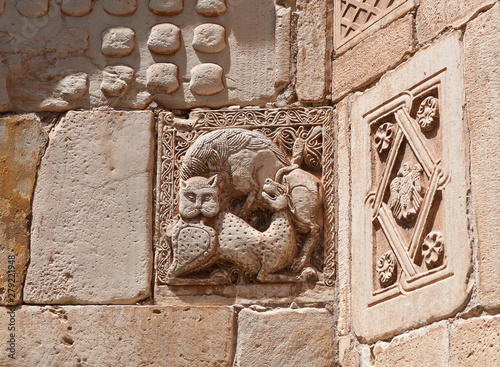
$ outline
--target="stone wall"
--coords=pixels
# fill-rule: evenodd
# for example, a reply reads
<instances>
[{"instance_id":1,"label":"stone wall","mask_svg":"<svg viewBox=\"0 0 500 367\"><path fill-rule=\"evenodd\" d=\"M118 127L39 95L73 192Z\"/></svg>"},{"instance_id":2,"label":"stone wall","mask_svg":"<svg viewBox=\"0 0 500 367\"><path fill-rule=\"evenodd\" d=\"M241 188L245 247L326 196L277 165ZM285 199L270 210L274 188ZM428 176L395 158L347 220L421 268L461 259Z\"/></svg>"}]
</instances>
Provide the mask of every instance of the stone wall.
<instances>
[{"instance_id":1,"label":"stone wall","mask_svg":"<svg viewBox=\"0 0 500 367\"><path fill-rule=\"evenodd\" d=\"M499 148L500 141L500 2L496 0L37 0L0 0L0 366L9 366L407 366L496 366L500 364L500 232Z\"/></svg>"}]
</instances>

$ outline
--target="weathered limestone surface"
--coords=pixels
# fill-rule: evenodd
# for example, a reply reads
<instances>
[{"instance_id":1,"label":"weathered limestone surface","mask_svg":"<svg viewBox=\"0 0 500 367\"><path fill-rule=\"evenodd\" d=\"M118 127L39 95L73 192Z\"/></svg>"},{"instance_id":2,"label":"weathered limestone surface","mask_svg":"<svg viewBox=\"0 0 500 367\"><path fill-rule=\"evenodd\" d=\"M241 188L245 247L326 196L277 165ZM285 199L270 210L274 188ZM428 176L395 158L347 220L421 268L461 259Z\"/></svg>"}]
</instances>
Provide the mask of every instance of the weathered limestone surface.
<instances>
[{"instance_id":1,"label":"weathered limestone surface","mask_svg":"<svg viewBox=\"0 0 500 367\"><path fill-rule=\"evenodd\" d=\"M500 365L500 316L488 316L464 320L455 321L451 329L451 364L454 366L496 366Z\"/></svg>"},{"instance_id":2,"label":"weathered limestone surface","mask_svg":"<svg viewBox=\"0 0 500 367\"><path fill-rule=\"evenodd\" d=\"M419 42L423 43L431 39L448 26L456 24L458 26L476 13L483 9L490 7L498 1L494 0L462 0L458 1L452 0L420 0L420 5L417 14L417 37Z\"/></svg>"},{"instance_id":3,"label":"weathered limestone surface","mask_svg":"<svg viewBox=\"0 0 500 367\"><path fill-rule=\"evenodd\" d=\"M335 102L340 99L353 89L360 87L372 81L387 69L401 61L406 52L411 50L412 44L412 37L413 19L411 15L408 15L403 18L394 22L388 26L362 41L354 47L334 60L332 66L332 98Z\"/></svg>"},{"instance_id":4,"label":"weathered limestone surface","mask_svg":"<svg viewBox=\"0 0 500 367\"><path fill-rule=\"evenodd\" d=\"M33 218L31 232L31 262L28 270L25 291L25 301L29 303L132 303L149 295L152 264L152 221L151 216L152 196L153 140L153 114L149 112L85 112L69 112L51 133L49 145L40 166L33 204Z\"/></svg>"},{"instance_id":5,"label":"weathered limestone surface","mask_svg":"<svg viewBox=\"0 0 500 367\"><path fill-rule=\"evenodd\" d=\"M426 328L422 328L394 338L389 344L381 342L374 347L375 363L375 367L412 366L448 366L449 356L449 337L446 322L442 322ZM457 366L464 366L467 364L457 364Z\"/></svg>"},{"instance_id":6,"label":"weathered limestone surface","mask_svg":"<svg viewBox=\"0 0 500 367\"><path fill-rule=\"evenodd\" d=\"M495 7L471 22L467 27L464 39L465 69L465 81L468 117L471 143L470 151L472 191L472 202L477 223L479 274L479 283L477 287L481 303L487 307L500 307L500 286L498 280L500 276L500 249L498 240L500 236L500 227L497 222L500 217L500 177L498 173L500 169L499 149L500 143L500 63L500 50L498 46L500 42L500 5Z\"/></svg>"},{"instance_id":7,"label":"weathered limestone surface","mask_svg":"<svg viewBox=\"0 0 500 367\"><path fill-rule=\"evenodd\" d=\"M320 102L324 100L326 83L326 49L327 35L326 31L327 19L327 3L322 0L305 1L299 0L297 5L299 18L297 28L298 26L297 45L298 49L297 58L296 90L299 101L307 102Z\"/></svg>"},{"instance_id":8,"label":"weathered limestone surface","mask_svg":"<svg viewBox=\"0 0 500 367\"><path fill-rule=\"evenodd\" d=\"M37 166L40 161L42 153L48 139L47 135L42 129L38 120L35 116L19 116L0 118L0 270L0 305L17 304L21 302L22 287L29 258L29 218L31 214L31 202L36 175Z\"/></svg>"},{"instance_id":9,"label":"weathered limestone surface","mask_svg":"<svg viewBox=\"0 0 500 367\"><path fill-rule=\"evenodd\" d=\"M231 366L233 335L233 310L228 307L177 307L141 306L100 306L46 307L25 306L15 311L16 327L16 360L11 360L3 347L0 356L0 365L17 367L36 366L50 367L71 366L153 366L178 367L227 367ZM8 325L10 318L5 309L0 309L0 326ZM10 333L6 327L1 327L0 334L6 346Z\"/></svg>"},{"instance_id":10,"label":"weathered limestone surface","mask_svg":"<svg viewBox=\"0 0 500 367\"><path fill-rule=\"evenodd\" d=\"M332 366L334 357L334 333L332 316L325 309L301 309L295 310L283 309L266 312L260 312L244 309L238 315L238 342L236 354L236 366L240 367L277 366L301 366L328 367Z\"/></svg>"}]
</instances>

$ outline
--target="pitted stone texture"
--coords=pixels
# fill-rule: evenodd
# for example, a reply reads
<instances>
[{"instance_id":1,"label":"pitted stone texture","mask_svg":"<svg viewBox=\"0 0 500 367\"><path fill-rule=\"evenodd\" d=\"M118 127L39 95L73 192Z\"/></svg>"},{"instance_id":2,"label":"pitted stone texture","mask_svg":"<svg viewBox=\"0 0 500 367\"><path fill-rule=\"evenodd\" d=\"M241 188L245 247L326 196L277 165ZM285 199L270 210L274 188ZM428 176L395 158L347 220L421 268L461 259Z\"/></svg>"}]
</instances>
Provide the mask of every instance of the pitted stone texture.
<instances>
[{"instance_id":1,"label":"pitted stone texture","mask_svg":"<svg viewBox=\"0 0 500 367\"><path fill-rule=\"evenodd\" d=\"M0 272L0 305L21 303L22 287L29 258L29 230L28 225L31 214L31 202L38 164L49 136L43 131L38 120L35 116L16 117L12 116L0 119L0 245L0 268L4 270ZM9 283L14 283L14 288L9 288ZM7 271L15 276L8 276Z\"/></svg>"},{"instance_id":2,"label":"pitted stone texture","mask_svg":"<svg viewBox=\"0 0 500 367\"><path fill-rule=\"evenodd\" d=\"M65 14L71 16L83 16L88 14L92 11L93 7L93 0L63 0L61 6L61 11Z\"/></svg>"},{"instance_id":3,"label":"pitted stone texture","mask_svg":"<svg viewBox=\"0 0 500 367\"><path fill-rule=\"evenodd\" d=\"M137 0L103 0L103 6L105 11L112 15L122 16L126 16L131 15L137 10Z\"/></svg>"},{"instance_id":4,"label":"pitted stone texture","mask_svg":"<svg viewBox=\"0 0 500 367\"><path fill-rule=\"evenodd\" d=\"M109 28L102 33L102 44L101 48L102 52L105 56L114 57L122 57L130 55L134 51L135 45L135 33L133 29L126 27L119 27Z\"/></svg>"},{"instance_id":5,"label":"pitted stone texture","mask_svg":"<svg viewBox=\"0 0 500 367\"><path fill-rule=\"evenodd\" d=\"M27 17L39 17L43 16L47 14L49 10L50 0L35 0L37 1L29 0L17 0L16 7L19 13Z\"/></svg>"},{"instance_id":6,"label":"pitted stone texture","mask_svg":"<svg viewBox=\"0 0 500 367\"><path fill-rule=\"evenodd\" d=\"M500 316L496 316L488 316L463 320L458 320L453 323L451 330L452 349L451 352L451 361L453 366L500 366Z\"/></svg>"},{"instance_id":7,"label":"pitted stone texture","mask_svg":"<svg viewBox=\"0 0 500 367\"><path fill-rule=\"evenodd\" d=\"M233 310L228 307L171 307L149 306L70 306L53 308L48 307L24 306L15 311L16 327L16 359L11 361L4 347L0 356L0 365L16 367L38 366L48 367L71 366L148 366L183 367L231 367L233 335ZM10 318L5 309L0 309L0 318L0 335L6 347L10 332L7 328Z\"/></svg>"},{"instance_id":8,"label":"pitted stone texture","mask_svg":"<svg viewBox=\"0 0 500 367\"><path fill-rule=\"evenodd\" d=\"M324 101L326 85L326 47L327 37L326 33L327 19L327 3L322 0L299 0L297 5L299 18L298 20L297 39L297 75L296 86L297 96L300 101L309 102L319 102Z\"/></svg>"},{"instance_id":9,"label":"pitted stone texture","mask_svg":"<svg viewBox=\"0 0 500 367\"><path fill-rule=\"evenodd\" d=\"M181 46L181 32L180 28L173 24L167 23L155 25L152 29L148 39L147 44L150 50L155 53L168 55L173 54L179 50Z\"/></svg>"},{"instance_id":10,"label":"pitted stone texture","mask_svg":"<svg viewBox=\"0 0 500 367\"><path fill-rule=\"evenodd\" d=\"M214 17L222 15L227 11L226 0L197 0L196 11L200 14L207 17Z\"/></svg>"},{"instance_id":11,"label":"pitted stone texture","mask_svg":"<svg viewBox=\"0 0 500 367\"><path fill-rule=\"evenodd\" d=\"M224 90L223 75L223 71L222 67L216 64L210 63L205 63L196 66L191 69L191 75L190 88L193 93L198 95L205 96L213 95L218 93Z\"/></svg>"},{"instance_id":12,"label":"pitted stone texture","mask_svg":"<svg viewBox=\"0 0 500 367\"><path fill-rule=\"evenodd\" d=\"M8 71L6 67L0 62L0 112L6 112L10 110L11 108L11 104L8 92L7 85L7 73Z\"/></svg>"},{"instance_id":13,"label":"pitted stone texture","mask_svg":"<svg viewBox=\"0 0 500 367\"><path fill-rule=\"evenodd\" d=\"M0 15L3 14L5 8L6 0L0 0Z\"/></svg>"},{"instance_id":14,"label":"pitted stone texture","mask_svg":"<svg viewBox=\"0 0 500 367\"><path fill-rule=\"evenodd\" d=\"M183 11L184 7L184 0L149 0L149 7L151 11L157 14L170 16L179 14Z\"/></svg>"},{"instance_id":15,"label":"pitted stone texture","mask_svg":"<svg viewBox=\"0 0 500 367\"><path fill-rule=\"evenodd\" d=\"M301 366L328 367L332 366L335 353L333 316L323 309L283 309L266 312L258 312L245 309L238 314L238 341L236 353L236 366L241 367L266 366L270 367L279 366Z\"/></svg>"},{"instance_id":16,"label":"pitted stone texture","mask_svg":"<svg viewBox=\"0 0 500 367\"><path fill-rule=\"evenodd\" d=\"M194 29L194 35L192 44L194 49L200 52L210 54L221 52L226 46L225 35L225 28L218 24L206 23L208 24L202 24L198 26Z\"/></svg>"},{"instance_id":17,"label":"pitted stone texture","mask_svg":"<svg viewBox=\"0 0 500 367\"><path fill-rule=\"evenodd\" d=\"M150 66L147 71L147 87L149 92L155 94L170 94L175 92L180 86L178 76L178 68L175 64L169 63L158 63Z\"/></svg>"},{"instance_id":18,"label":"pitted stone texture","mask_svg":"<svg viewBox=\"0 0 500 367\"><path fill-rule=\"evenodd\" d=\"M340 99L352 90L367 84L379 76L386 70L397 63L402 60L407 51L411 50L412 45L413 19L411 15L407 16L395 22L362 41L350 50L343 54L333 61L332 68L332 98L335 102ZM381 45L386 45L384 51L381 53Z\"/></svg>"},{"instance_id":19,"label":"pitted stone texture","mask_svg":"<svg viewBox=\"0 0 500 367\"><path fill-rule=\"evenodd\" d=\"M151 205L153 153L153 114L149 112L82 112L69 112L50 134L50 142L40 165L37 184L33 201L33 215L31 233L31 260L27 275L24 296L26 302L38 304L79 303L132 303L149 296L152 266L151 231Z\"/></svg>"},{"instance_id":20,"label":"pitted stone texture","mask_svg":"<svg viewBox=\"0 0 500 367\"><path fill-rule=\"evenodd\" d=\"M401 335L393 339L388 345L385 342L383 346L377 344L374 349L375 359L375 367L414 366L449 366L449 339L447 326L445 321L432 326L416 330L406 334Z\"/></svg>"},{"instance_id":21,"label":"pitted stone texture","mask_svg":"<svg viewBox=\"0 0 500 367\"><path fill-rule=\"evenodd\" d=\"M134 69L128 66L120 65L115 66L109 66L103 69L103 80L101 84L101 89L103 93L107 96L112 97L118 97L123 95L128 89L134 77Z\"/></svg>"},{"instance_id":22,"label":"pitted stone texture","mask_svg":"<svg viewBox=\"0 0 500 367\"><path fill-rule=\"evenodd\" d=\"M420 5L417 14L417 37L419 42L423 43L428 41L434 37L440 32L450 25L459 26L464 23L480 10L491 6L497 2L496 0L463 0L459 1L451 0L420 0Z\"/></svg>"},{"instance_id":23,"label":"pitted stone texture","mask_svg":"<svg viewBox=\"0 0 500 367\"><path fill-rule=\"evenodd\" d=\"M500 141L500 106L498 102L500 98L500 50L498 46L500 42L500 5L496 6L469 23L464 38L465 81L468 118L470 132L471 146L470 154L471 164L472 202L477 223L479 274L479 283L477 287L481 304L489 308L500 306L500 248L498 240L500 236L500 227L497 222L500 217L500 178L498 174L500 167L499 151Z\"/></svg>"}]
</instances>

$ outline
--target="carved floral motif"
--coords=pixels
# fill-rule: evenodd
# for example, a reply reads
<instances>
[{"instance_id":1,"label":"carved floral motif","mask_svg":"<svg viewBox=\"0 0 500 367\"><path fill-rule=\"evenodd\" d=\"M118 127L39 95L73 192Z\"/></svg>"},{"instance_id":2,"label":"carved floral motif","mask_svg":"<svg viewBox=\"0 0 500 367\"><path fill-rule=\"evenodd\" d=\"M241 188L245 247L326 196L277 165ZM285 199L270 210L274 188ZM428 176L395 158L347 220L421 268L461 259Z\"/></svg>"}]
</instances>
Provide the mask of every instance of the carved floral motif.
<instances>
[{"instance_id":1,"label":"carved floral motif","mask_svg":"<svg viewBox=\"0 0 500 367\"><path fill-rule=\"evenodd\" d=\"M444 240L443 236L440 232L436 231L431 231L425 238L422 247L422 255L424 259L426 266L429 270L438 267L443 262L444 254Z\"/></svg>"},{"instance_id":2,"label":"carved floral motif","mask_svg":"<svg viewBox=\"0 0 500 367\"><path fill-rule=\"evenodd\" d=\"M436 124L436 120L438 119L439 115L439 102L437 98L430 96L425 98L420 105L416 118L423 132L424 131L429 131L433 130Z\"/></svg>"},{"instance_id":3,"label":"carved floral motif","mask_svg":"<svg viewBox=\"0 0 500 367\"><path fill-rule=\"evenodd\" d=\"M376 148L379 154L385 153L390 147L392 143L394 132L394 127L392 123L387 122L383 124L378 128L374 138Z\"/></svg>"},{"instance_id":4,"label":"carved floral motif","mask_svg":"<svg viewBox=\"0 0 500 367\"><path fill-rule=\"evenodd\" d=\"M391 285L396 281L397 275L397 263L393 253L390 251L385 252L379 259L376 266L376 270L378 274L378 278L380 283L383 287L387 287Z\"/></svg>"}]
</instances>

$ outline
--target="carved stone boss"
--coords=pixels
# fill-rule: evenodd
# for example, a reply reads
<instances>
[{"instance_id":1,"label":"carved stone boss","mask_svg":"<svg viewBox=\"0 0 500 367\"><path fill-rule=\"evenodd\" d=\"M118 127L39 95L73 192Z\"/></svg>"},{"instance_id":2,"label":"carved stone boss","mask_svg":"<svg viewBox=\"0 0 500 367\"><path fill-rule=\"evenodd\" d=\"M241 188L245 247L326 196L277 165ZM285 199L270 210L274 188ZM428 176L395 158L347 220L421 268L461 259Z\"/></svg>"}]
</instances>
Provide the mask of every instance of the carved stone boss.
<instances>
[{"instance_id":1,"label":"carved stone boss","mask_svg":"<svg viewBox=\"0 0 500 367\"><path fill-rule=\"evenodd\" d=\"M265 283L313 282L319 280L333 286L334 278L333 133L331 108L297 108L293 109L248 109L192 112L189 119L177 119L170 113L161 113L159 127L159 171L157 204L156 259L157 279L160 284L179 285L212 285Z\"/></svg>"}]
</instances>

